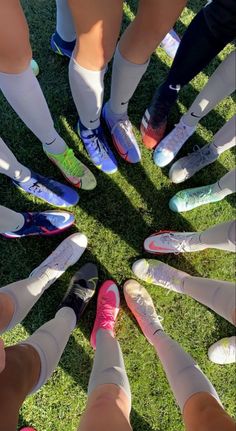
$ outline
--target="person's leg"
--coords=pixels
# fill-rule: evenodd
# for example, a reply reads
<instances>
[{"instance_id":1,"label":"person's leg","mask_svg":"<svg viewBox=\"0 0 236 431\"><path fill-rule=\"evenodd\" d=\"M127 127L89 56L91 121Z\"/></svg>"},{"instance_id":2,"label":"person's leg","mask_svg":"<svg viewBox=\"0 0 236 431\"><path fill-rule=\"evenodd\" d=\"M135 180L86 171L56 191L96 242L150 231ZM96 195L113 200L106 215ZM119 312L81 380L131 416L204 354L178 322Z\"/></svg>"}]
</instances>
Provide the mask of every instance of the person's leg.
<instances>
[{"instance_id":1,"label":"person's leg","mask_svg":"<svg viewBox=\"0 0 236 431\"><path fill-rule=\"evenodd\" d=\"M185 143L195 131L199 121L205 116L223 99L232 93L236 89L235 74L236 52L234 51L223 61L210 78L189 109L181 118L178 124L174 128L159 144L154 153L154 160L157 165L163 167L170 163L178 153ZM234 125L234 137L235 135L235 123Z\"/></svg>"},{"instance_id":2,"label":"person's leg","mask_svg":"<svg viewBox=\"0 0 236 431\"><path fill-rule=\"evenodd\" d=\"M73 20L70 9L68 4L68 0L56 0L56 31L52 35L50 45L51 43L51 47L55 53L65 56L69 58L71 57L75 46L76 40L76 34Z\"/></svg>"},{"instance_id":3,"label":"person's leg","mask_svg":"<svg viewBox=\"0 0 236 431\"><path fill-rule=\"evenodd\" d=\"M2 233L10 231L14 232L20 229L24 226L25 220L23 214L14 211L8 208L4 207L0 205L0 233Z\"/></svg>"},{"instance_id":4,"label":"person's leg","mask_svg":"<svg viewBox=\"0 0 236 431\"><path fill-rule=\"evenodd\" d=\"M67 292L59 307L60 307L54 318L42 326L26 340L20 344L6 349L6 364L4 369L0 376L0 431L14 431L17 426L18 415L20 406L28 394L36 392L51 376L57 365L68 341L70 334L78 323L87 305L95 293L96 282L89 284L90 280L84 280L82 285L80 276L78 280L77 273L72 279Z\"/></svg>"},{"instance_id":5,"label":"person's leg","mask_svg":"<svg viewBox=\"0 0 236 431\"><path fill-rule=\"evenodd\" d=\"M187 156L183 157L173 164L169 172L169 176L172 182L179 183L184 181L190 178L197 172L206 166L214 162L218 158L220 154L236 145L236 135L235 130L236 120L236 116L233 116L216 134L213 139L212 143L207 144L203 147L198 149L192 153Z\"/></svg>"},{"instance_id":6,"label":"person's leg","mask_svg":"<svg viewBox=\"0 0 236 431\"><path fill-rule=\"evenodd\" d=\"M145 239L144 244L144 249L150 253L155 254L171 253L192 252L200 251L209 248L213 248L232 252L236 252L235 221L228 222L216 225L202 232L187 232L163 231L157 232Z\"/></svg>"},{"instance_id":7,"label":"person's leg","mask_svg":"<svg viewBox=\"0 0 236 431\"><path fill-rule=\"evenodd\" d=\"M144 334L149 342L153 345L162 364L174 395L183 415L186 426L188 431L195 431L200 429L206 431L210 431L213 429L219 431L223 429L229 431L233 431L233 421L224 411L217 393L214 387L198 366L191 356L184 351L177 342L172 339L165 333L162 325L158 317L152 300L146 289L134 280L128 280L124 286L124 292L126 301L131 311L136 318ZM194 410L191 424L189 423L191 406Z\"/></svg>"},{"instance_id":8,"label":"person's leg","mask_svg":"<svg viewBox=\"0 0 236 431\"><path fill-rule=\"evenodd\" d=\"M107 281L100 287L98 298L96 319L94 325L91 337L91 344L96 350L93 368L91 374L88 389L88 401L86 409L80 423L79 431L88 431L96 428L96 431L114 430L115 431L131 431L129 418L131 407L131 396L129 383L125 368L122 352L119 344L114 335L114 327L119 309L119 290L113 281Z\"/></svg>"},{"instance_id":9,"label":"person's leg","mask_svg":"<svg viewBox=\"0 0 236 431\"><path fill-rule=\"evenodd\" d=\"M173 196L169 202L169 207L172 211L177 212L182 212L189 211L202 205L203 205L220 201L229 195L236 192L236 179L235 181L236 168L225 175L218 181L216 183L205 186L187 189L178 192Z\"/></svg>"},{"instance_id":10,"label":"person's leg","mask_svg":"<svg viewBox=\"0 0 236 431\"><path fill-rule=\"evenodd\" d=\"M18 181L27 181L31 176L30 170L19 162L4 142L2 138L0 136L0 173L8 176L12 179Z\"/></svg>"},{"instance_id":11,"label":"person's leg","mask_svg":"<svg viewBox=\"0 0 236 431\"><path fill-rule=\"evenodd\" d=\"M209 279L198 277L194 277L184 272L174 268L157 260L150 260L140 259L133 264L132 269L136 276L143 280L176 292L190 296L211 309L234 325L236 324L235 313L235 303L236 295L235 284L230 282Z\"/></svg>"},{"instance_id":12,"label":"person's leg","mask_svg":"<svg viewBox=\"0 0 236 431\"><path fill-rule=\"evenodd\" d=\"M144 144L149 148L153 148L160 142L164 135L167 123L167 117L171 108L177 99L180 89L194 78L227 44L235 38L235 18L236 8L233 1L225 8L220 5L218 1L213 1L200 11L194 18L185 32L166 80L157 90L154 95L151 103L144 115L142 122L141 130ZM211 20L211 26L207 17L212 9L217 9L221 9ZM227 16L225 21L225 14L227 10Z\"/></svg>"},{"instance_id":13,"label":"person's leg","mask_svg":"<svg viewBox=\"0 0 236 431\"><path fill-rule=\"evenodd\" d=\"M232 51L228 56L219 66L212 75L203 89L199 94L187 112L182 118L183 123L187 125L192 127L196 127L199 121L205 116L222 100L234 92L236 88L235 75L236 51Z\"/></svg>"},{"instance_id":14,"label":"person's leg","mask_svg":"<svg viewBox=\"0 0 236 431\"><path fill-rule=\"evenodd\" d=\"M109 0L100 0L96 2L81 0L68 0L76 28L77 40L75 49L69 65L69 77L72 94L79 115L78 132L90 157L95 165L107 173L114 173L117 169L117 164L115 158L110 150L100 123L100 116L102 107L104 90L104 77L108 63L112 57L120 30L122 15L122 0L115 0L111 9Z\"/></svg>"},{"instance_id":15,"label":"person's leg","mask_svg":"<svg viewBox=\"0 0 236 431\"><path fill-rule=\"evenodd\" d=\"M62 39L66 42L75 42L76 37L76 33L73 20L70 9L68 4L68 0L56 0L56 12L57 10L56 19L56 31L57 33L60 37Z\"/></svg>"},{"instance_id":16,"label":"person's leg","mask_svg":"<svg viewBox=\"0 0 236 431\"><path fill-rule=\"evenodd\" d=\"M55 129L49 109L37 79L31 69L30 62L32 56L29 38L28 26L19 0L14 0L10 2L6 0L0 0L1 15L0 18L0 87L5 97L18 115L27 126L43 144L43 149L48 156L59 168L67 179L75 185L81 184L82 179L86 181L91 179L92 175L85 166L75 158L73 151L68 148L65 142L59 135Z\"/></svg>"}]
</instances>

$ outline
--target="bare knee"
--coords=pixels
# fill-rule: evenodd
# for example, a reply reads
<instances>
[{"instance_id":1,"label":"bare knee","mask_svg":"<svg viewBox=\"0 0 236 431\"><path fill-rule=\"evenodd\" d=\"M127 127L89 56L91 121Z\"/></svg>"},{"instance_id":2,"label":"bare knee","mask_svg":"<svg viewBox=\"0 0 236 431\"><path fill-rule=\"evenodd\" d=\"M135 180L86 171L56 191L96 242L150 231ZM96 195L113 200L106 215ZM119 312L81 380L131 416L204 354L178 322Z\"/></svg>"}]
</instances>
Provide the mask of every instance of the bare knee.
<instances>
[{"instance_id":1,"label":"bare knee","mask_svg":"<svg viewBox=\"0 0 236 431\"><path fill-rule=\"evenodd\" d=\"M15 74L21 73L22 72L27 69L32 58L32 51L29 42L26 46L22 47L15 47L14 49L10 49L7 53L5 52L0 52L0 71L4 73Z\"/></svg>"}]
</instances>

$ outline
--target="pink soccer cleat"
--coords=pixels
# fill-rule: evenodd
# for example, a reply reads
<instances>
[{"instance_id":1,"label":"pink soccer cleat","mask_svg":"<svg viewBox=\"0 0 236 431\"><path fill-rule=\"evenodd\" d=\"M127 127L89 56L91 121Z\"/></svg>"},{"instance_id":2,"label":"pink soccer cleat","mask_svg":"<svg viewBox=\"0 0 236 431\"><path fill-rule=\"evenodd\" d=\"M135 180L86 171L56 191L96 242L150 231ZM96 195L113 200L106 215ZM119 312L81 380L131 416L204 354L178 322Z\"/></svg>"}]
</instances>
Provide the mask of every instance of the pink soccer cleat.
<instances>
[{"instance_id":1,"label":"pink soccer cleat","mask_svg":"<svg viewBox=\"0 0 236 431\"><path fill-rule=\"evenodd\" d=\"M93 348L96 349L96 338L97 332L101 329L111 331L114 337L114 327L117 316L119 311L120 303L120 296L118 288L114 281L110 280L106 280L102 285L99 291L97 303L97 308L96 317L91 335L90 341Z\"/></svg>"}]
</instances>

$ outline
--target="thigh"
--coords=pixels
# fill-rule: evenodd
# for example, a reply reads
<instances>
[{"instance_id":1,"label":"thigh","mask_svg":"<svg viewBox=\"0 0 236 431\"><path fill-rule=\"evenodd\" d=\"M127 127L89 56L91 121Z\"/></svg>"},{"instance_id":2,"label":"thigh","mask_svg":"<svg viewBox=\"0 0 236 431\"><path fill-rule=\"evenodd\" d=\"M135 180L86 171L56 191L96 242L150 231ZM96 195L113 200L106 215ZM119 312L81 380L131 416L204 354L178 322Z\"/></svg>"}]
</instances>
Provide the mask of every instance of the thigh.
<instances>
[{"instance_id":1,"label":"thigh","mask_svg":"<svg viewBox=\"0 0 236 431\"><path fill-rule=\"evenodd\" d=\"M112 8L110 0L68 0L75 25L77 36L77 42L74 56L81 66L95 70L104 67L111 58L113 54L117 41L119 35L123 11L123 0L112 0Z\"/></svg>"},{"instance_id":2,"label":"thigh","mask_svg":"<svg viewBox=\"0 0 236 431\"><path fill-rule=\"evenodd\" d=\"M0 18L0 71L7 73L19 73L27 67L32 55L29 39L29 31L27 22L19 0L0 0L0 11L1 9Z\"/></svg>"},{"instance_id":3,"label":"thigh","mask_svg":"<svg viewBox=\"0 0 236 431\"><path fill-rule=\"evenodd\" d=\"M125 57L136 63L145 63L152 53L160 43L164 37L172 27L178 18L188 0L139 0L139 4L137 14L134 20L130 25L122 38L121 45L121 51Z\"/></svg>"}]
</instances>

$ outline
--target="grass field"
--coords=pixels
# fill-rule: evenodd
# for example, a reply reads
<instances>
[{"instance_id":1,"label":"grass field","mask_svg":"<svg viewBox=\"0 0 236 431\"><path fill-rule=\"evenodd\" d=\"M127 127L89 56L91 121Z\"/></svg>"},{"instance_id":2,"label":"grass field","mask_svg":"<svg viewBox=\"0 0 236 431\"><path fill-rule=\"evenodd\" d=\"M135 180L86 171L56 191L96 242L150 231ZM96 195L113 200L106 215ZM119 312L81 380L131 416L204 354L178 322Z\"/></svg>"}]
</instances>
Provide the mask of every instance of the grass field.
<instances>
[{"instance_id":1,"label":"grass field","mask_svg":"<svg viewBox=\"0 0 236 431\"><path fill-rule=\"evenodd\" d=\"M81 142L74 131L77 116L70 92L67 73L68 61L52 53L49 48L49 40L55 26L55 5L53 0L21 0L30 26L33 54L40 67L39 80L54 118L57 129L65 140L90 167L97 177L98 185L93 192L81 192L81 199L78 206L72 209L76 217L76 226L70 233L80 230L88 236L89 246L80 262L67 272L47 291L22 323L4 336L7 346L19 342L52 317L74 271L84 262L92 261L98 264L101 282L107 278L113 278L121 286L127 278L132 277L131 264L143 255L142 246L144 238L154 231L169 228L182 231L200 231L220 222L230 220L234 215L234 200L232 196L216 204L211 204L181 215L172 213L168 208L168 200L181 188L213 183L235 165L233 151L227 151L212 165L206 168L183 185L172 185L168 178L168 169L161 170L154 165L151 153L142 146L139 130L140 120L155 88L165 77L171 62L161 48L152 56L151 63L130 104L130 116L142 149L142 163L133 167L119 159L119 173L109 177L95 169L89 161ZM20 414L19 425L32 425L39 431L75 431L86 403L86 391L94 354L89 343L89 336L94 321L96 301L94 299L82 321L80 327L73 332L59 365L49 382L35 395L26 400ZM160 363L153 349L145 340L128 310L122 296L122 306L117 325L117 336L122 348L133 396L132 423L135 431L183 431L182 420ZM207 355L207 348L221 337L233 335L233 327L211 311L189 298L172 293L168 295L160 287L148 286L159 314L163 316L165 329L174 338L194 357L215 386L228 412L235 416L235 366L220 367L209 362ZM0 240L1 285L25 278L67 235L46 239ZM59 171L44 157L40 143L19 119L1 95L1 135L22 163L43 174L62 180ZM221 251L207 250L199 253L160 257L166 262L193 275L233 281L234 255ZM218 105L203 121L180 155L187 154L195 144L201 146L210 141L215 133L233 115L234 101L229 97ZM189 106L219 63L233 47L229 46L181 92L180 98L170 117L171 128ZM46 210L49 206L32 197L21 193L10 183L8 178L1 176L0 203L16 210ZM191 0L175 27L181 36L195 14L206 2L202 0ZM133 0L124 5L124 28L132 19L138 2ZM106 88L106 99L109 93L110 74L109 70Z\"/></svg>"}]
</instances>

